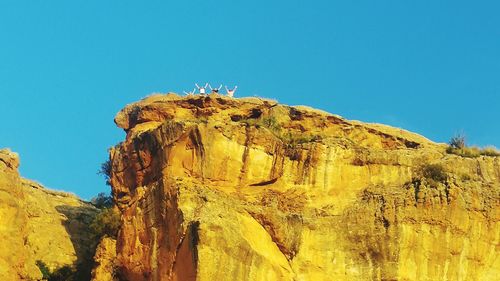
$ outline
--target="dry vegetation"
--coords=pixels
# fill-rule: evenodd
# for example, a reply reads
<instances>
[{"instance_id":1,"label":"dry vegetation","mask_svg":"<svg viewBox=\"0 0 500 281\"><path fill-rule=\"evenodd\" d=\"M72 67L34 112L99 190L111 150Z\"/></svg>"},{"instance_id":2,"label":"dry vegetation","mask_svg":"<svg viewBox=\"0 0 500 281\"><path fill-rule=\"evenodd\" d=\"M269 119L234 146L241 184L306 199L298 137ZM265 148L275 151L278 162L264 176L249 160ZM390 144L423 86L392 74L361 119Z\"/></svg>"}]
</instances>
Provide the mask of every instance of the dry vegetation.
<instances>
[{"instance_id":1,"label":"dry vegetation","mask_svg":"<svg viewBox=\"0 0 500 281\"><path fill-rule=\"evenodd\" d=\"M492 146L489 146L482 148L475 146L466 146L466 137L462 134L457 134L456 136L452 137L450 141L449 140L449 145L446 151L448 153L458 155L463 157L474 158L481 156L489 156L493 157L500 156L500 151L496 148Z\"/></svg>"}]
</instances>

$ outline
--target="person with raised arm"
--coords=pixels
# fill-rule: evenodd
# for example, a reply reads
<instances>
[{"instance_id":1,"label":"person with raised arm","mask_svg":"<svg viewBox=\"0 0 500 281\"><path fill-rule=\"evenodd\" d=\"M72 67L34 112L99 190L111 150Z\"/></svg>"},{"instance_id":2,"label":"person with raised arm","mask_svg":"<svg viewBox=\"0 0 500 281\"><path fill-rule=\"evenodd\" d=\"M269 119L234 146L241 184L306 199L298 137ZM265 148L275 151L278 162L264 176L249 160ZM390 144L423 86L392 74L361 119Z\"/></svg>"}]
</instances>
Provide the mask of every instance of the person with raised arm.
<instances>
[{"instance_id":1,"label":"person with raised arm","mask_svg":"<svg viewBox=\"0 0 500 281\"><path fill-rule=\"evenodd\" d=\"M195 85L199 92L199 94L204 95L206 94L206 88L208 87L208 83L206 83L204 87L200 87L196 82Z\"/></svg>"},{"instance_id":2,"label":"person with raised arm","mask_svg":"<svg viewBox=\"0 0 500 281\"><path fill-rule=\"evenodd\" d=\"M229 89L227 88L229 87L225 86L227 96L232 97L233 97L235 92L237 88L237 87L236 85L233 89Z\"/></svg>"},{"instance_id":3,"label":"person with raised arm","mask_svg":"<svg viewBox=\"0 0 500 281\"><path fill-rule=\"evenodd\" d=\"M212 88L210 84L208 86L210 89L212 94L213 93L219 93L219 91L222 87L222 83L218 88Z\"/></svg>"},{"instance_id":4,"label":"person with raised arm","mask_svg":"<svg viewBox=\"0 0 500 281\"><path fill-rule=\"evenodd\" d=\"M182 92L186 95L194 95L196 91L196 88L194 88L193 91L189 92L184 91Z\"/></svg>"}]
</instances>

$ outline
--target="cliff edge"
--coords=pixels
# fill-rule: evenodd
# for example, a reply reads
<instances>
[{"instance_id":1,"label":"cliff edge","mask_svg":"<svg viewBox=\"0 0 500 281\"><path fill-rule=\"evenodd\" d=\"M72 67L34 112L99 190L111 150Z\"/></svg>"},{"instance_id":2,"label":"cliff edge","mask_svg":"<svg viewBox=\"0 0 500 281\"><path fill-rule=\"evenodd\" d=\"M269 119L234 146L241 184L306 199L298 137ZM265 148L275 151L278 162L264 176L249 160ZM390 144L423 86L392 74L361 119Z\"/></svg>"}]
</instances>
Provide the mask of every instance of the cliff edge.
<instances>
[{"instance_id":1,"label":"cliff edge","mask_svg":"<svg viewBox=\"0 0 500 281\"><path fill-rule=\"evenodd\" d=\"M115 245L107 245L117 256L112 276L125 280L441 280L492 280L500 275L500 261L498 257L499 228L500 159L496 157L465 158L445 153L446 145L435 143L419 135L392 127L347 120L339 116L301 106L285 106L271 100L252 98L235 99L217 95L180 97L174 94L151 96L124 108L115 118L115 123L127 133L126 139L110 150L112 171L110 177L114 198L122 214L122 226Z\"/></svg>"}]
</instances>

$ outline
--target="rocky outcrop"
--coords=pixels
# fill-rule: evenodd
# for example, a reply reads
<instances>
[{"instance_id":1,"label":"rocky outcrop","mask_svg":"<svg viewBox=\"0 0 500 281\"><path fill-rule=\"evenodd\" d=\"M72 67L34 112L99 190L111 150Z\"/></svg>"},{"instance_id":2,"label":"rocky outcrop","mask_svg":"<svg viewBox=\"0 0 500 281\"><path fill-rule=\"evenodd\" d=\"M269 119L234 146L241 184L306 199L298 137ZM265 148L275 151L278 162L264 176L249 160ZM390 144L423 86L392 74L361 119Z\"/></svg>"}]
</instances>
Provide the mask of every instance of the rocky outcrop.
<instances>
[{"instance_id":1,"label":"rocky outcrop","mask_svg":"<svg viewBox=\"0 0 500 281\"><path fill-rule=\"evenodd\" d=\"M2 247L0 247L0 275L1 279L10 280L15 280L28 279L29 277L38 278L42 278L41 274L36 267L34 262L29 255L29 250L25 244L25 239L27 235L27 231L26 227L27 221L27 216L24 210L25 206L24 197L24 193L21 184L21 179L17 171L19 164L18 156L8 150L0 150L0 241L2 241Z\"/></svg>"},{"instance_id":2,"label":"rocky outcrop","mask_svg":"<svg viewBox=\"0 0 500 281\"><path fill-rule=\"evenodd\" d=\"M89 224L97 212L96 208L78 198L74 195L47 189L35 182L21 178L17 170L19 163L17 155L7 150L0 150L0 240L4 246L0 248L0 280L42 280L42 273L37 265L44 264L49 270L54 271L65 266L77 266L88 273L81 272L81 276L89 279L92 262L93 248L97 241L90 241Z\"/></svg>"},{"instance_id":3,"label":"rocky outcrop","mask_svg":"<svg viewBox=\"0 0 500 281\"><path fill-rule=\"evenodd\" d=\"M115 199L122 213L122 225L116 244L118 275L125 280L491 280L500 275L500 262L498 258L499 228L500 159L493 157L466 158L445 154L446 145L433 143L421 136L399 129L377 124L366 124L305 107L292 107L257 98L233 99L217 95L180 97L170 94L152 96L123 108L114 121L127 132L126 140L110 150L112 169L111 182ZM428 164L444 169L445 177L433 177L421 172Z\"/></svg>"},{"instance_id":4,"label":"rocky outcrop","mask_svg":"<svg viewBox=\"0 0 500 281\"><path fill-rule=\"evenodd\" d=\"M104 237L100 242L95 254L94 259L95 263L95 267L92 272L92 281L114 281L118 280L116 269L117 265L116 260L116 240L109 237Z\"/></svg>"},{"instance_id":5,"label":"rocky outcrop","mask_svg":"<svg viewBox=\"0 0 500 281\"><path fill-rule=\"evenodd\" d=\"M35 182L23 179L22 184L25 197L27 219L27 234L25 242L34 261L42 261L50 270L55 271L67 265L77 271L76 275L82 280L88 280L93 266L93 256L97 242L93 236L89 226L98 212L95 207L72 194L64 192L49 190Z\"/></svg>"}]
</instances>

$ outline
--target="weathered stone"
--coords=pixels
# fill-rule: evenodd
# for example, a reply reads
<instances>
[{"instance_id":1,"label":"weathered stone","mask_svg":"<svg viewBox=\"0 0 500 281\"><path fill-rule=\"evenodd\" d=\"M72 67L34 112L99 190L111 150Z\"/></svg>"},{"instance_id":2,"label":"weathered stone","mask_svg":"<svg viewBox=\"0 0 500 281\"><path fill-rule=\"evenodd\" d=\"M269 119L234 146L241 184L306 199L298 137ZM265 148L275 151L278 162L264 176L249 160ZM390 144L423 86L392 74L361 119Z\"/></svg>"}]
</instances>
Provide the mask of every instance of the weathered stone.
<instances>
[{"instance_id":1,"label":"weathered stone","mask_svg":"<svg viewBox=\"0 0 500 281\"><path fill-rule=\"evenodd\" d=\"M116 262L116 240L108 237L104 237L100 242L95 254L94 259L96 265L92 272L92 281L115 281L119 280L116 274L117 263Z\"/></svg>"},{"instance_id":2,"label":"weathered stone","mask_svg":"<svg viewBox=\"0 0 500 281\"><path fill-rule=\"evenodd\" d=\"M17 170L19 163L17 155L7 150L0 150L0 239L2 247L0 247L0 280L42 280L42 274L36 264L42 261L52 272L64 266L75 266L84 262L90 263L95 242L90 240L89 224L97 212L96 208L72 195L64 192L54 191L45 188L38 183L21 178ZM87 272L90 274L90 267Z\"/></svg>"},{"instance_id":3,"label":"weathered stone","mask_svg":"<svg viewBox=\"0 0 500 281\"><path fill-rule=\"evenodd\" d=\"M346 120L341 117L303 107L290 107L261 99L233 99L217 95L182 97L171 94L152 96L128 106L118 114L114 121L127 132L126 140L111 150L113 194L122 213L123 224L116 243L118 274L125 280L479 280L491 280L500 275L500 262L497 251L500 234L499 219L500 166L498 157L463 158L445 153L446 145L433 143L421 136L395 128ZM447 182L434 183L420 177L417 168L426 163L442 164L448 173ZM458 175L468 174L472 180L462 181Z\"/></svg>"}]
</instances>

